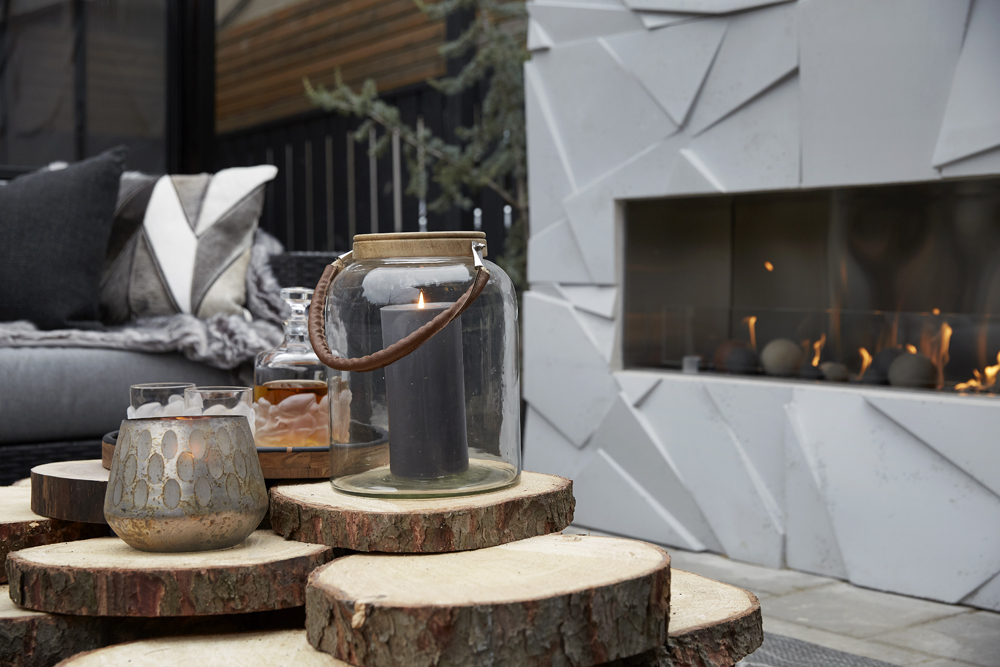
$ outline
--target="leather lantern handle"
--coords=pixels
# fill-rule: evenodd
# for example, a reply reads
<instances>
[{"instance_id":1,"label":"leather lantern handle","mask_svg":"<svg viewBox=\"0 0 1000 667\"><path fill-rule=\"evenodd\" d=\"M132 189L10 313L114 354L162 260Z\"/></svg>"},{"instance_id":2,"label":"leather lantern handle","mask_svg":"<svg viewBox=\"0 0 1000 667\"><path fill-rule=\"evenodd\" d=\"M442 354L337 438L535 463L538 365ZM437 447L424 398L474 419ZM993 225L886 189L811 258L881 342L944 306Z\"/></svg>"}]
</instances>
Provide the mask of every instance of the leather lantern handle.
<instances>
[{"instance_id":1,"label":"leather lantern handle","mask_svg":"<svg viewBox=\"0 0 1000 667\"><path fill-rule=\"evenodd\" d=\"M463 295L447 309L412 333L388 347L366 356L357 358L343 358L335 355L327 342L325 318L325 306L330 285L344 267L343 256L326 267L315 289L308 319L309 338L314 351L322 363L331 368L342 371L367 372L383 368L413 352L464 312L481 294L490 277L489 270L483 265L477 263L477 273L474 281Z\"/></svg>"}]
</instances>

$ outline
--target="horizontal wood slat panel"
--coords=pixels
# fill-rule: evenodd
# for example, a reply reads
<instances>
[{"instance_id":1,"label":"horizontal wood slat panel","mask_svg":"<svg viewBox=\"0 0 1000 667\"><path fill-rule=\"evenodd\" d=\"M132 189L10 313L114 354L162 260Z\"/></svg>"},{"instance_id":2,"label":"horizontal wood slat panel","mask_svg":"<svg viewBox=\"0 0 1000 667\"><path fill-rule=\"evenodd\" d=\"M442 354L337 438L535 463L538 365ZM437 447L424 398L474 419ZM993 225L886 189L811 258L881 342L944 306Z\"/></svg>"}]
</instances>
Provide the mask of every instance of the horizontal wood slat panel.
<instances>
[{"instance_id":1,"label":"horizontal wood slat panel","mask_svg":"<svg viewBox=\"0 0 1000 667\"><path fill-rule=\"evenodd\" d=\"M307 0L264 17L220 31L216 42L216 129L220 134L309 110L313 107L305 97L302 80L306 76L314 83L332 84L339 68L346 83L356 87L369 77L374 79L382 92L446 74L445 60L437 52L445 40L445 24L428 20L412 0L348 0L331 4L328 0Z\"/></svg>"}]
</instances>

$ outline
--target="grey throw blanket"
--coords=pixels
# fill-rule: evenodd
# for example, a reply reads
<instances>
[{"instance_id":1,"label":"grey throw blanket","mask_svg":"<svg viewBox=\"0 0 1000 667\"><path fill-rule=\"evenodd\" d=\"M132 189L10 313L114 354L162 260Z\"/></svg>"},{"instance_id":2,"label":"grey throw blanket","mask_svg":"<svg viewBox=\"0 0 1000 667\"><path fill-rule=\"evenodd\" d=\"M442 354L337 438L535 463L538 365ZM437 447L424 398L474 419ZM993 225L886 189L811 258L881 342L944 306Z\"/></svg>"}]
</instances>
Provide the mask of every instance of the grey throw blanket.
<instances>
[{"instance_id":1,"label":"grey throw blanket","mask_svg":"<svg viewBox=\"0 0 1000 667\"><path fill-rule=\"evenodd\" d=\"M275 347L284 338L280 324L287 308L278 295L279 286L269 266L269 257L284 250L279 241L258 230L247 275L247 308L253 317L253 322L240 316L219 314L204 320L185 314L136 320L124 326L102 330L63 330L43 331L26 321L0 323L0 347L74 347L107 348L146 352L179 352L189 359L220 369L232 369L253 358L260 352Z\"/></svg>"}]
</instances>

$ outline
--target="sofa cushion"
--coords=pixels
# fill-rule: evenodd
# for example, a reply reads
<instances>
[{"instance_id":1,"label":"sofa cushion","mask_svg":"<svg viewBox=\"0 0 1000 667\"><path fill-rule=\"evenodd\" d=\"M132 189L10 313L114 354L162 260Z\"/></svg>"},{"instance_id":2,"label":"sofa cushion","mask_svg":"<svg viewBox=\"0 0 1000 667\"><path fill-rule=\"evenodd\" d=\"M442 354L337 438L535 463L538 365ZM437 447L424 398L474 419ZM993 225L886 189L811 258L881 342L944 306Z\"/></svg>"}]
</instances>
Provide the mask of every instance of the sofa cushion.
<instances>
[{"instance_id":1,"label":"sofa cushion","mask_svg":"<svg viewBox=\"0 0 1000 667\"><path fill-rule=\"evenodd\" d=\"M123 174L101 286L101 312L105 323L120 324L135 318L184 313L206 318L218 313L242 314L246 296L246 274L255 232L262 207L265 186L278 172L272 165L227 169L214 174L154 176L133 172Z\"/></svg>"},{"instance_id":2,"label":"sofa cushion","mask_svg":"<svg viewBox=\"0 0 1000 667\"><path fill-rule=\"evenodd\" d=\"M123 146L59 170L43 170L18 177L0 188L0 321L30 320L42 329L97 328L100 279L110 233L114 208L127 153Z\"/></svg>"},{"instance_id":3,"label":"sofa cushion","mask_svg":"<svg viewBox=\"0 0 1000 667\"><path fill-rule=\"evenodd\" d=\"M0 444L11 444L97 438L119 427L129 405L129 386L138 383L173 381L185 381L203 385L224 385L241 384L230 371L218 370L189 360L178 354L145 353L107 349L75 348L0 348L0 402L4 419L0 434Z\"/></svg>"}]
</instances>

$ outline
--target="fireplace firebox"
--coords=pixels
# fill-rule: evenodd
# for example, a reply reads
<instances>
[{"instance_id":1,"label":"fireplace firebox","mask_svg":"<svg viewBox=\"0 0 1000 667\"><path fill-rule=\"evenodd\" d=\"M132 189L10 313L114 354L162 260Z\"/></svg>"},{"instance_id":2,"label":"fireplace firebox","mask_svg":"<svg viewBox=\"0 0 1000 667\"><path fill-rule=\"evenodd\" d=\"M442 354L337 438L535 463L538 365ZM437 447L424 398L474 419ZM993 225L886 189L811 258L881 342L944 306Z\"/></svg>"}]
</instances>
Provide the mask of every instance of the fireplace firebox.
<instances>
[{"instance_id":1,"label":"fireplace firebox","mask_svg":"<svg viewBox=\"0 0 1000 667\"><path fill-rule=\"evenodd\" d=\"M813 381L855 382L973 393L994 393L1000 364L1000 179L977 180L630 201L626 205L623 359L626 368L650 367L789 377Z\"/></svg>"}]
</instances>

